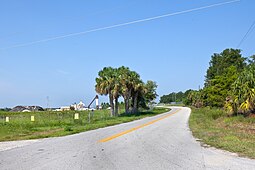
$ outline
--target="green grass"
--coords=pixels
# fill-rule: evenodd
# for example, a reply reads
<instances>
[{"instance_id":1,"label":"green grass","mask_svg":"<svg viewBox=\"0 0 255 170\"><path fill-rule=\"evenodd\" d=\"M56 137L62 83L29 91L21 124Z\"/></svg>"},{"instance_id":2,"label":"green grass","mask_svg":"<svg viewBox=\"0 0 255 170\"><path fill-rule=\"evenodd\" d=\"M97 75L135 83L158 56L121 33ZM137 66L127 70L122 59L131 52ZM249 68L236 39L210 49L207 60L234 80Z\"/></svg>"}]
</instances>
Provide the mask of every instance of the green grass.
<instances>
[{"instance_id":1,"label":"green grass","mask_svg":"<svg viewBox=\"0 0 255 170\"><path fill-rule=\"evenodd\" d=\"M193 108L189 123L194 136L202 140L202 142L214 147L237 153L241 156L249 157L255 159L255 117L245 117L241 115L238 116L228 117L226 113L222 110L205 108L201 109L197 109Z\"/></svg>"},{"instance_id":2,"label":"green grass","mask_svg":"<svg viewBox=\"0 0 255 170\"><path fill-rule=\"evenodd\" d=\"M73 134L90 130L101 128L118 124L128 122L146 117L153 116L168 111L169 109L160 108L156 108L151 111L140 112L135 115L128 115L122 114L117 117L111 117L109 110L94 111L93 117L91 117L91 121L89 122L89 111L81 111L49 112L40 112L18 113L6 112L0 111L0 141L7 141L18 140L33 139L53 137L62 136ZM79 120L74 120L74 114L79 112ZM31 123L31 115L35 116L35 121ZM6 116L10 117L10 122L5 122Z\"/></svg>"}]
</instances>

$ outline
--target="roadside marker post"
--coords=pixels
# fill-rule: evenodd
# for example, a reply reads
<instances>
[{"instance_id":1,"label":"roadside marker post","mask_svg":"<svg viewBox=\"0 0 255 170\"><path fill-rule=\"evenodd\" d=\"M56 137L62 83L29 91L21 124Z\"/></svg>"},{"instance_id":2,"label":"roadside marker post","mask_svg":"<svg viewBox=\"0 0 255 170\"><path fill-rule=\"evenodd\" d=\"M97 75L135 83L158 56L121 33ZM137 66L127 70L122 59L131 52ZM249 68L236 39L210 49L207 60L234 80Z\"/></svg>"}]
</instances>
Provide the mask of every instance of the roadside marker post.
<instances>
[{"instance_id":1,"label":"roadside marker post","mask_svg":"<svg viewBox=\"0 0 255 170\"><path fill-rule=\"evenodd\" d=\"M8 117L6 117L6 122L9 122L10 120L10 118Z\"/></svg>"},{"instance_id":2,"label":"roadside marker post","mask_svg":"<svg viewBox=\"0 0 255 170\"><path fill-rule=\"evenodd\" d=\"M31 122L34 122L35 120L35 116L31 116Z\"/></svg>"},{"instance_id":3,"label":"roadside marker post","mask_svg":"<svg viewBox=\"0 0 255 170\"><path fill-rule=\"evenodd\" d=\"M89 110L88 119L89 124L91 120L90 121L91 117L91 114Z\"/></svg>"},{"instance_id":4,"label":"roadside marker post","mask_svg":"<svg viewBox=\"0 0 255 170\"><path fill-rule=\"evenodd\" d=\"M75 113L74 118L75 120L79 120L79 113Z\"/></svg>"}]
</instances>

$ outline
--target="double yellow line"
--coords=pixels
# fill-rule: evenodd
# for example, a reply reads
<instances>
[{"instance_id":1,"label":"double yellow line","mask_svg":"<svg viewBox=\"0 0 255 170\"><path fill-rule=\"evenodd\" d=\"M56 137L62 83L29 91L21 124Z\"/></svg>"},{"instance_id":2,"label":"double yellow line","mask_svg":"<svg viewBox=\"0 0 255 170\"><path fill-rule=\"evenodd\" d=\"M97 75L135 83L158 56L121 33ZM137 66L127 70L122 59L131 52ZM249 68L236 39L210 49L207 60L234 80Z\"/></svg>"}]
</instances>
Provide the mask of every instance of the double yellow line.
<instances>
[{"instance_id":1,"label":"double yellow line","mask_svg":"<svg viewBox=\"0 0 255 170\"><path fill-rule=\"evenodd\" d=\"M169 117L175 114L181 110L182 109L179 109L174 112L165 116L159 118L144 124L138 126L124 131L109 137L99 140L98 142L103 143L107 142L119 137L134 131L142 128L157 122L164 119Z\"/></svg>"}]
</instances>

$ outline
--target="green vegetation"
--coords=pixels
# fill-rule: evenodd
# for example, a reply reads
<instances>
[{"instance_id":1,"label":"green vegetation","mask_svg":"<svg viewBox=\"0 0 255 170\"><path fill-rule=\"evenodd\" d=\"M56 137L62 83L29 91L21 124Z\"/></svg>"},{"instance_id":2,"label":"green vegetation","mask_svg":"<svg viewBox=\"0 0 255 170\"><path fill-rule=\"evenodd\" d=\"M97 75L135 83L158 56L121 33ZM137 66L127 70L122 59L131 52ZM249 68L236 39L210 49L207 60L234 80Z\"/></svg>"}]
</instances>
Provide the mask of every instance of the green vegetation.
<instances>
[{"instance_id":1,"label":"green vegetation","mask_svg":"<svg viewBox=\"0 0 255 170\"><path fill-rule=\"evenodd\" d=\"M206 107L210 107L225 108L229 115L235 115L242 114L247 116L255 113L255 55L250 57L243 57L240 49L225 49L224 51L218 54L213 54L210 61L208 70L207 70L204 88L197 90L188 90L185 92L173 93L161 97L161 103L168 103L173 101L173 95L176 94L176 101L182 101L185 105L189 105L193 106L197 108Z\"/></svg>"},{"instance_id":2,"label":"green vegetation","mask_svg":"<svg viewBox=\"0 0 255 170\"><path fill-rule=\"evenodd\" d=\"M190 92L191 91L193 90L188 90L185 92L180 92L182 91L175 93L176 92L169 93L171 94L161 96L160 99L160 103L163 103L168 104L172 102L180 103L184 103Z\"/></svg>"},{"instance_id":3,"label":"green vegetation","mask_svg":"<svg viewBox=\"0 0 255 170\"><path fill-rule=\"evenodd\" d=\"M255 158L255 144L254 146L255 138L255 55L247 58L242 56L240 49L225 49L224 51L218 54L214 54L212 55L206 75L205 83L203 88L198 90L188 90L184 93L178 92L183 95L177 99L181 100L185 105L194 106L190 119L190 127L195 137L199 138L205 143L215 147L238 153L241 155ZM161 102L167 103L171 100L174 93L161 97Z\"/></svg>"},{"instance_id":4,"label":"green vegetation","mask_svg":"<svg viewBox=\"0 0 255 170\"><path fill-rule=\"evenodd\" d=\"M135 120L150 116L152 116L168 111L168 109L156 108L151 111L138 112L135 114L121 114L117 117L112 117L109 110L101 110L95 111L91 114L90 123L89 120L89 111L81 111L49 112L40 112L14 113L10 112L0 111L0 141L7 141L16 140L31 139L44 138L61 136L73 134L86 131L105 127ZM79 120L74 120L74 114L79 112ZM10 117L10 122L5 122L6 116ZM31 123L31 116L35 116L35 121Z\"/></svg>"},{"instance_id":5,"label":"green vegetation","mask_svg":"<svg viewBox=\"0 0 255 170\"><path fill-rule=\"evenodd\" d=\"M156 108L158 109L151 109L157 96L156 90L157 86L155 82L151 81L144 83L141 79L139 74L123 66L118 68L106 67L99 71L95 86L96 92L102 95L109 95L109 99L110 103L102 103L102 107L104 110L93 111L74 111L74 107L71 111L55 112L38 112L18 113L6 112L9 110L3 109L0 113L0 141L43 138L67 135L104 127L118 124L131 121L158 114L168 111L168 109ZM75 113L79 113L79 119L75 120L74 121ZM124 103L119 103L119 98L124 97ZM31 121L31 116L35 116L35 121ZM6 117L9 117L10 121L6 123ZM106 110L110 106L111 110ZM118 114L120 110L122 114Z\"/></svg>"},{"instance_id":6,"label":"green vegetation","mask_svg":"<svg viewBox=\"0 0 255 170\"><path fill-rule=\"evenodd\" d=\"M255 117L245 117L241 115L229 117L226 112L220 109L200 108L193 108L191 116L189 122L189 124L194 136L202 140L202 142L208 144L217 148L224 149L233 152L235 152L242 156L246 156L251 158L255 158L255 147L254 143L255 139Z\"/></svg>"},{"instance_id":7,"label":"green vegetation","mask_svg":"<svg viewBox=\"0 0 255 170\"><path fill-rule=\"evenodd\" d=\"M123 97L125 105L125 113L132 114L137 113L139 108L148 108L152 104L154 99L155 100L157 96L156 90L157 86L155 82L149 81L145 84L141 79L139 74L134 71L132 71L127 67L122 66L118 68L106 67L102 69L104 70L99 71L98 76L96 79L96 83L95 88L97 93L101 95L109 95L109 101L111 109L111 116L117 116L118 114L119 101L119 97Z\"/></svg>"}]
</instances>

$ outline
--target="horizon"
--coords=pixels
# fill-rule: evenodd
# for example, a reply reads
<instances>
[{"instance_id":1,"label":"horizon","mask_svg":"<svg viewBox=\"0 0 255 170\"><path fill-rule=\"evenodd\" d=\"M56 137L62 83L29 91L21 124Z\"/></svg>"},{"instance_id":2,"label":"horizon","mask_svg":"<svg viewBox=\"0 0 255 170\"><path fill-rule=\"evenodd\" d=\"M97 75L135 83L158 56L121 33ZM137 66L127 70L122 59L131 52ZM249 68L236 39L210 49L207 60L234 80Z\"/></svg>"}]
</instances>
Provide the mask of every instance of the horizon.
<instances>
[{"instance_id":1,"label":"horizon","mask_svg":"<svg viewBox=\"0 0 255 170\"><path fill-rule=\"evenodd\" d=\"M72 104L81 100L87 105L93 99L96 94L94 86L97 73L104 67L110 66L114 67L125 66L139 73L144 82L151 80L157 82L158 86L157 90L159 97L166 94L203 87L206 72L212 54L221 52L227 48L237 48L241 42L242 55L248 57L255 54L254 41L255 32L253 27L250 34L245 37L248 30L254 21L255 14L252 13L255 2L243 0L207 9L199 10L140 23L96 31L87 34L67 37L50 41L45 41L51 37L56 37L122 24L167 14L171 14L207 6L219 3L232 2L224 0L214 0L209 2L201 0L189 2L183 0L170 2L153 0L149 2L142 0L138 2L133 0L123 2L111 0L107 2L95 1L79 1L75 3L58 1L48 1L41 2L27 1L2 2L0 9L0 17L3 22L0 35L0 55L2 63L0 70L0 108L31 105L46 107L49 99L49 107L58 107ZM108 102L108 97L100 96L100 102Z\"/></svg>"}]
</instances>

